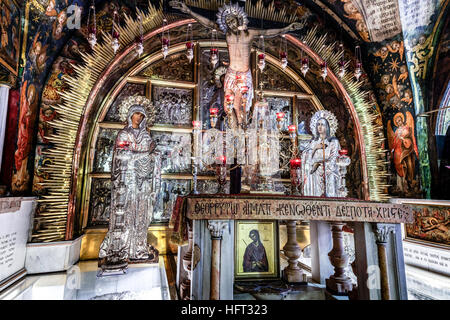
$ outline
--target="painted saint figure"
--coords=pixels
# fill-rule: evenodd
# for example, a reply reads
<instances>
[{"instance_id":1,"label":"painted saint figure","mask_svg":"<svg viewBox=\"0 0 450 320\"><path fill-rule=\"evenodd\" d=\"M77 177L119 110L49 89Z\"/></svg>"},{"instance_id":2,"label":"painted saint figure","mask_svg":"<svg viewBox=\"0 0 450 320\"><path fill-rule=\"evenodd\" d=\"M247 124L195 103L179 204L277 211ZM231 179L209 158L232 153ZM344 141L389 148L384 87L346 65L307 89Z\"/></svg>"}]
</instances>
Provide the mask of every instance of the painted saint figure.
<instances>
[{"instance_id":1,"label":"painted saint figure","mask_svg":"<svg viewBox=\"0 0 450 320\"><path fill-rule=\"evenodd\" d=\"M243 268L244 272L269 272L269 267L265 248L260 240L260 236L258 230L254 229L250 231L249 236L252 241L251 243L247 245L244 255L243 264Z\"/></svg>"},{"instance_id":2,"label":"painted saint figure","mask_svg":"<svg viewBox=\"0 0 450 320\"><path fill-rule=\"evenodd\" d=\"M314 196L339 197L340 177L339 168L336 162L338 155L339 157L340 144L338 140L334 135L337 128L337 121L335 116L330 112L326 110L320 110L314 114L311 120L310 127L313 137L307 145L305 149L302 153L301 160L302 165L301 169L302 173L302 194L305 196Z\"/></svg>"},{"instance_id":3,"label":"painted saint figure","mask_svg":"<svg viewBox=\"0 0 450 320\"><path fill-rule=\"evenodd\" d=\"M406 121L404 114L400 112L396 113L393 118L394 125L398 128L394 130L392 129L391 120L388 121L388 126L387 130L389 147L394 164L398 179L400 180L397 184L400 188L402 192L412 191L414 187L415 163L415 157L418 157L418 150L414 133L414 118L408 110L406 113Z\"/></svg>"},{"instance_id":4,"label":"painted saint figure","mask_svg":"<svg viewBox=\"0 0 450 320\"><path fill-rule=\"evenodd\" d=\"M19 118L19 123L17 143L17 149L15 152L15 167L17 171L13 174L12 181L12 188L14 192L22 192L26 190L30 178L27 167L28 167L28 161L32 146L32 139L34 127L34 123L37 115L38 99L35 84L29 84L27 79L22 86L21 95L21 102Z\"/></svg>"},{"instance_id":5,"label":"painted saint figure","mask_svg":"<svg viewBox=\"0 0 450 320\"><path fill-rule=\"evenodd\" d=\"M126 127L118 133L114 148L111 175L111 209L108 233L100 247L99 258L103 259L101 267L103 271L125 271L129 262L135 260L147 261L149 257L149 249L147 245L147 232L153 211L157 194L160 188L160 156L155 150L156 145L147 130L147 117L145 108L132 99L137 97L132 97L128 114ZM131 100L127 99L125 103Z\"/></svg>"},{"instance_id":6,"label":"painted saint figure","mask_svg":"<svg viewBox=\"0 0 450 320\"><path fill-rule=\"evenodd\" d=\"M226 40L228 48L230 63L225 76L224 83L224 91L225 95L234 95L234 110L237 121L239 124L243 123L244 117L249 110L252 104L253 95L253 84L250 66L250 60L251 46L254 38L258 36L270 37L280 35L289 31L296 31L304 26L300 23L293 23L284 28L267 30L259 29L251 29L247 28L248 21L247 16L243 9L237 4L230 5L226 4L220 8L217 14L218 18L216 22L210 20L192 11L187 5L182 2L177 0L173 0L168 3L173 7L179 9L183 12L189 14L201 24L206 27L216 30L220 29L226 36ZM245 101L244 98L240 88L246 86L248 90ZM245 103L245 110L241 107Z\"/></svg>"}]
</instances>

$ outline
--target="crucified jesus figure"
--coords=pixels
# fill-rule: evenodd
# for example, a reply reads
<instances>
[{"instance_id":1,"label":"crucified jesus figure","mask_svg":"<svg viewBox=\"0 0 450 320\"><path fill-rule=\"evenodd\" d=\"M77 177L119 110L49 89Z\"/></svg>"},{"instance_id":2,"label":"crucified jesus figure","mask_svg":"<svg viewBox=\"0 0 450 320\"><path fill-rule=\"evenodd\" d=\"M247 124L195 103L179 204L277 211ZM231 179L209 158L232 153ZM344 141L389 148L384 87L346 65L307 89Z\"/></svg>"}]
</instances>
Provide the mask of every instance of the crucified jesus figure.
<instances>
[{"instance_id":1,"label":"crucified jesus figure","mask_svg":"<svg viewBox=\"0 0 450 320\"><path fill-rule=\"evenodd\" d=\"M244 118L251 106L254 94L252 76L250 68L250 61L251 45L254 38L258 36L263 36L267 37L276 36L290 31L294 31L302 28L304 24L298 23L293 23L284 28L274 29L251 29L247 28L248 21L246 13L238 4L224 5L217 14L218 18L216 22L212 21L205 17L194 12L184 3L178 0L174 0L169 2L172 7L190 15L201 24L206 27L217 30L218 29L225 33L228 48L230 63L225 76L224 83L224 92L225 96L234 95L234 110L238 124L242 125ZM242 86L247 87L247 92L241 90ZM243 95L246 95L246 99L243 99ZM228 107L224 106L226 112Z\"/></svg>"}]
</instances>

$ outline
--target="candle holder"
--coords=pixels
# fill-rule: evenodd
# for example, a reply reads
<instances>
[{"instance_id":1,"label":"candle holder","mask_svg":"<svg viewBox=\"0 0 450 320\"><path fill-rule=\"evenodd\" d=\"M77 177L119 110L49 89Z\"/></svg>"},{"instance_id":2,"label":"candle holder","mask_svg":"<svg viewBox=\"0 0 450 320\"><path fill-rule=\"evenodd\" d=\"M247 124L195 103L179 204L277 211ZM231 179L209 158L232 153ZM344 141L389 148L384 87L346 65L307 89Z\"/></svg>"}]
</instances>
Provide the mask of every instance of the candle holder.
<instances>
[{"instance_id":1,"label":"candle holder","mask_svg":"<svg viewBox=\"0 0 450 320\"><path fill-rule=\"evenodd\" d=\"M339 155L337 158L336 163L339 167L340 185L339 189L338 190L340 194L341 197L346 197L348 193L346 186L345 176L347 171L347 166L350 165L351 161L350 157L347 156L348 152L348 150L344 149L340 150L339 151Z\"/></svg>"},{"instance_id":2,"label":"candle holder","mask_svg":"<svg viewBox=\"0 0 450 320\"><path fill-rule=\"evenodd\" d=\"M296 125L289 125L288 127L290 138L292 143L294 143L295 139L297 135L296 129Z\"/></svg>"},{"instance_id":3,"label":"candle holder","mask_svg":"<svg viewBox=\"0 0 450 320\"><path fill-rule=\"evenodd\" d=\"M296 195L301 195L301 191L300 193L301 187L301 159L299 158L294 158L290 160L290 167L291 187L291 194Z\"/></svg>"},{"instance_id":4,"label":"candle holder","mask_svg":"<svg viewBox=\"0 0 450 320\"><path fill-rule=\"evenodd\" d=\"M215 128L217 123L218 115L218 108L210 108L210 123L212 128Z\"/></svg>"},{"instance_id":5,"label":"candle holder","mask_svg":"<svg viewBox=\"0 0 450 320\"><path fill-rule=\"evenodd\" d=\"M194 150L194 156L192 157L193 161L193 168L192 172L193 176L193 194L199 194L198 190L197 189L197 181L198 167L199 163L201 160L201 134L202 122L200 121L192 121L193 126Z\"/></svg>"},{"instance_id":6,"label":"candle holder","mask_svg":"<svg viewBox=\"0 0 450 320\"><path fill-rule=\"evenodd\" d=\"M226 183L227 171L226 162L226 158L225 156L221 156L217 158L217 160L218 164L216 168L216 173L219 187L218 188L218 193L222 194L226 193L225 187Z\"/></svg>"},{"instance_id":7,"label":"candle holder","mask_svg":"<svg viewBox=\"0 0 450 320\"><path fill-rule=\"evenodd\" d=\"M284 119L285 113L283 112L278 112L276 113L277 127L278 131L281 131L282 125L282 123Z\"/></svg>"}]
</instances>

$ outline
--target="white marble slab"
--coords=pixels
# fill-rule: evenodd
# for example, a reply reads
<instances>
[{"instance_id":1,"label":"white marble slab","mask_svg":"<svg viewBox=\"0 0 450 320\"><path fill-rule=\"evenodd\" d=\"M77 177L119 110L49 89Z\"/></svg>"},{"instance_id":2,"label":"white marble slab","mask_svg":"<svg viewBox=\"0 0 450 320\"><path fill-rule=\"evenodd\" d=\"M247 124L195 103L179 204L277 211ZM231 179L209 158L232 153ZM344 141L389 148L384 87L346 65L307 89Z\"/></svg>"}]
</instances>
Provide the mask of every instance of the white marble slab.
<instances>
[{"instance_id":1,"label":"white marble slab","mask_svg":"<svg viewBox=\"0 0 450 320\"><path fill-rule=\"evenodd\" d=\"M73 266L63 273L51 274L30 275L20 282L0 293L0 300L170 300L169 290L163 258L162 256L158 264L135 264L129 265L128 273L120 275L113 275L102 277L97 277L98 265L96 260L92 261L82 261Z\"/></svg>"},{"instance_id":2,"label":"white marble slab","mask_svg":"<svg viewBox=\"0 0 450 320\"><path fill-rule=\"evenodd\" d=\"M9 212L5 210L0 213L0 285L13 275L24 269L26 253L26 244L30 235L30 231L35 205L35 198L20 198L20 209L14 208ZM0 202L2 205L14 198L0 198Z\"/></svg>"},{"instance_id":3,"label":"white marble slab","mask_svg":"<svg viewBox=\"0 0 450 320\"><path fill-rule=\"evenodd\" d=\"M78 261L80 256L81 242L83 235L73 241L63 241L47 243L28 243L27 248L25 266L29 274L46 273L53 272L66 271Z\"/></svg>"},{"instance_id":4,"label":"white marble slab","mask_svg":"<svg viewBox=\"0 0 450 320\"><path fill-rule=\"evenodd\" d=\"M439 248L408 241L403 241L405 264L420 267L427 270L440 273L445 275L450 276L450 249Z\"/></svg>"}]
</instances>

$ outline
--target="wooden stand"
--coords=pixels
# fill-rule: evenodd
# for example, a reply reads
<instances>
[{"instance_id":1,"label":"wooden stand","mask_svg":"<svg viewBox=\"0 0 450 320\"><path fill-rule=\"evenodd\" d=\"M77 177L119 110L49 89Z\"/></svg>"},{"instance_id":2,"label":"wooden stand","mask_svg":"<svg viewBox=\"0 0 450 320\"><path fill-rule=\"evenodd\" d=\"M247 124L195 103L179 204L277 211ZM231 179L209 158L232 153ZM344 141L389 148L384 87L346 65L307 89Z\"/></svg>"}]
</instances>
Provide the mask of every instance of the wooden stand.
<instances>
[{"instance_id":1,"label":"wooden stand","mask_svg":"<svg viewBox=\"0 0 450 320\"><path fill-rule=\"evenodd\" d=\"M343 237L343 233L342 229L345 223L333 222L331 224L332 230L333 248L328 254L330 261L333 266L335 271L334 275L331 275L330 278L326 279L326 288L332 293L338 295L348 295L348 292L352 291L353 287L351 279L346 275L346 270L348 265L349 257L344 250Z\"/></svg>"},{"instance_id":2,"label":"wooden stand","mask_svg":"<svg viewBox=\"0 0 450 320\"><path fill-rule=\"evenodd\" d=\"M287 242L283 248L285 256L288 257L288 261L289 265L283 270L283 279L289 283L305 283L303 280L303 271L299 268L297 259L301 256L301 249L297 242L296 225L296 221L290 220L292 221L287 221Z\"/></svg>"}]
</instances>

